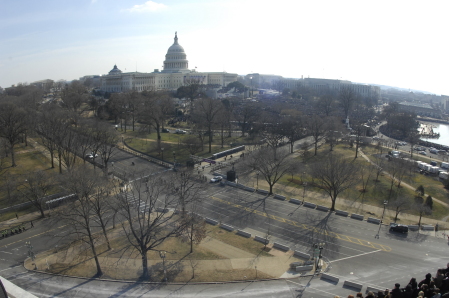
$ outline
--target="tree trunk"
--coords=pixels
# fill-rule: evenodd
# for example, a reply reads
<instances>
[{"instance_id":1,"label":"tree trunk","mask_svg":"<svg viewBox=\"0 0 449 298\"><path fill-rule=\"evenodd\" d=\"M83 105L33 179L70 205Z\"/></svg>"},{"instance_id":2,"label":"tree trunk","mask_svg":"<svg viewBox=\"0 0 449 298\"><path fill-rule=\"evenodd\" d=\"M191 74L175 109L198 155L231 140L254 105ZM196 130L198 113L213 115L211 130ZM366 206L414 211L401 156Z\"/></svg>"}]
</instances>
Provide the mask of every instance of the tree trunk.
<instances>
[{"instance_id":1,"label":"tree trunk","mask_svg":"<svg viewBox=\"0 0 449 298\"><path fill-rule=\"evenodd\" d=\"M332 203L330 211L335 211L335 208L336 198L332 198L331 201Z\"/></svg>"},{"instance_id":2,"label":"tree trunk","mask_svg":"<svg viewBox=\"0 0 449 298\"><path fill-rule=\"evenodd\" d=\"M160 126L160 124L158 123L156 125L157 139L158 145L160 149L161 141Z\"/></svg>"},{"instance_id":3,"label":"tree trunk","mask_svg":"<svg viewBox=\"0 0 449 298\"><path fill-rule=\"evenodd\" d=\"M111 250L111 248L109 240L107 234L106 228L102 220L100 219L101 224L103 233L107 244L108 250Z\"/></svg>"},{"instance_id":4,"label":"tree trunk","mask_svg":"<svg viewBox=\"0 0 449 298\"><path fill-rule=\"evenodd\" d=\"M44 210L41 205L39 208L40 214L41 212L41 217L44 218L45 218Z\"/></svg>"},{"instance_id":5,"label":"tree trunk","mask_svg":"<svg viewBox=\"0 0 449 298\"><path fill-rule=\"evenodd\" d=\"M212 132L213 131L209 130L209 153L211 153L211 149L212 139Z\"/></svg>"},{"instance_id":6,"label":"tree trunk","mask_svg":"<svg viewBox=\"0 0 449 298\"><path fill-rule=\"evenodd\" d=\"M142 277L143 279L147 279L149 278L148 263L147 255L146 250L142 255L141 253L142 259L142 270L143 268Z\"/></svg>"},{"instance_id":7,"label":"tree trunk","mask_svg":"<svg viewBox=\"0 0 449 298\"><path fill-rule=\"evenodd\" d=\"M15 162L15 158L14 145L12 144L10 145L11 159L12 167L16 167L17 166Z\"/></svg>"},{"instance_id":8,"label":"tree trunk","mask_svg":"<svg viewBox=\"0 0 449 298\"><path fill-rule=\"evenodd\" d=\"M135 116L133 112L132 117L132 131L135 131Z\"/></svg>"},{"instance_id":9,"label":"tree trunk","mask_svg":"<svg viewBox=\"0 0 449 298\"><path fill-rule=\"evenodd\" d=\"M98 258L98 254L97 256L96 250L92 236L89 231L89 241L94 258L97 270L96 276L100 277L101 276L103 275L101 267Z\"/></svg>"},{"instance_id":10,"label":"tree trunk","mask_svg":"<svg viewBox=\"0 0 449 298\"><path fill-rule=\"evenodd\" d=\"M54 168L54 153L51 149L50 151L51 163L51 168Z\"/></svg>"},{"instance_id":11,"label":"tree trunk","mask_svg":"<svg viewBox=\"0 0 449 298\"><path fill-rule=\"evenodd\" d=\"M62 162L61 153L61 149L58 149L59 166L59 173L62 174Z\"/></svg>"}]
</instances>

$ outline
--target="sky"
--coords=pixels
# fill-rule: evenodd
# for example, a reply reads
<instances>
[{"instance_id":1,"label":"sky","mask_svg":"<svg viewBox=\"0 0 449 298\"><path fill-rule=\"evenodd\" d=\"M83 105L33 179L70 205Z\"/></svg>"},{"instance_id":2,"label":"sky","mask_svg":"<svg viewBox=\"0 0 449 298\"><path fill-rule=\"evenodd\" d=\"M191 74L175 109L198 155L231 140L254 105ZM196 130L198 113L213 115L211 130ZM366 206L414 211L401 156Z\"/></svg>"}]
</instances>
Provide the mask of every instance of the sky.
<instances>
[{"instance_id":1,"label":"sky","mask_svg":"<svg viewBox=\"0 0 449 298\"><path fill-rule=\"evenodd\" d=\"M362 83L387 85L426 91L431 93L449 95L448 18L449 1L396 1L293 0L91 0L0 0L0 86L4 88L20 82L31 82L44 79L71 80L87 75L106 75L116 64L123 72L151 72L155 69L161 70L167 49L173 44L174 32L178 32L179 43L185 49L190 69L197 67L197 71L223 71L244 75L250 73L273 74L291 78L307 77L348 80Z\"/></svg>"}]
</instances>

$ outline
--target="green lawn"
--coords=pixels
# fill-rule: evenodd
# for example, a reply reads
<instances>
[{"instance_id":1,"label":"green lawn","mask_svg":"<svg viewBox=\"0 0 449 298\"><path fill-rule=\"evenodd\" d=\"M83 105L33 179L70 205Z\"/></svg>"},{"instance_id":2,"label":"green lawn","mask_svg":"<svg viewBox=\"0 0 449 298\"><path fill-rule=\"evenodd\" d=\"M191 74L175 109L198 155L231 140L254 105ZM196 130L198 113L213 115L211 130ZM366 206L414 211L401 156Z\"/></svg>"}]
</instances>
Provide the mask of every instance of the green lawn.
<instances>
[{"instance_id":1,"label":"green lawn","mask_svg":"<svg viewBox=\"0 0 449 298\"><path fill-rule=\"evenodd\" d=\"M399 196L403 196L409 198L411 203L414 202L415 192L409 188L403 187L398 188L395 183L390 196L390 191L391 179L386 175L379 176L379 181L374 181L375 177L375 173L373 173L368 184L367 191L362 193L362 185L361 183L339 195L340 198L344 198L352 201L381 207L384 200L393 200ZM301 163L301 169L297 175L287 175L281 178L278 184L296 187L301 195L303 189L303 179L307 184L307 191L325 193L318 188L313 186L314 184L310 175L310 167L313 163L322 159L327 154L329 154L329 146L324 146L318 150L318 156L312 156L307 159L305 163ZM449 198L448 191L443 188L442 183L438 181L435 177L426 176L416 173L412 178L404 181L416 188L421 184L425 186L426 193L445 202L449 202ZM448 211L446 207L434 201L432 214L425 216L435 219L440 219L447 215ZM349 158L353 158L355 153L353 148L341 144L334 148L334 152L341 154ZM379 151L371 146L367 146L361 150L371 159L376 158L373 154L377 154ZM354 161L362 166L367 166L368 162L360 156ZM418 215L416 211L411 210L406 213ZM331 206L330 198L327 205ZM384 149L384 155L388 151ZM302 157L297 159L302 161Z\"/></svg>"},{"instance_id":2,"label":"green lawn","mask_svg":"<svg viewBox=\"0 0 449 298\"><path fill-rule=\"evenodd\" d=\"M193 136L188 134L161 133L161 148L164 148L164 160L171 162L173 161L173 152L175 152L177 161L183 163L189 160L190 153L185 147L183 143L184 139ZM127 145L137 150L153 156L162 159L162 152L159 148L156 141L157 139L157 134L153 133L149 134L136 131L129 131L124 135ZM213 138L212 147L212 152L209 152L208 136L205 136L202 151L194 155L205 157L209 157L213 154L227 150L237 145L254 142L254 139L251 139L239 137L225 137L222 148L221 143L221 137L216 133Z\"/></svg>"},{"instance_id":3,"label":"green lawn","mask_svg":"<svg viewBox=\"0 0 449 298\"><path fill-rule=\"evenodd\" d=\"M15 146L15 156L17 167L11 167L11 161L10 156L5 158L3 161L6 168L0 180L0 208L3 208L23 202L20 192L13 190L26 178L24 178L27 173L43 170L57 172L57 169L50 169L50 161L44 155L34 148L30 146L26 146L23 144L19 144ZM12 213L6 213L1 215L0 219L5 220L14 217L16 212L11 212ZM30 212L37 211L32 208L26 208L17 211L18 215ZM7 186L10 182L11 196L8 195Z\"/></svg>"}]
</instances>

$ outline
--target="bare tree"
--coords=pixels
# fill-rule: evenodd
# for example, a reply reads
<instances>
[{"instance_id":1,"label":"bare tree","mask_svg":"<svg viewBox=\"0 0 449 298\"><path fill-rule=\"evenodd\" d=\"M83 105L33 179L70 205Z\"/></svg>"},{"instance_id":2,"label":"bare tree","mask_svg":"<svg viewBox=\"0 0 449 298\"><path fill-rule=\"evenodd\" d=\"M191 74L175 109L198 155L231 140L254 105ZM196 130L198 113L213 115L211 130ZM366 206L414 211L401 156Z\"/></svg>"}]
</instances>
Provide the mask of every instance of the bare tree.
<instances>
[{"instance_id":1,"label":"bare tree","mask_svg":"<svg viewBox=\"0 0 449 298\"><path fill-rule=\"evenodd\" d=\"M421 227L421 222L423 214L424 215L429 215L433 212L432 211L427 205L421 203L421 204L417 202L414 206L414 209L418 212L419 216L418 226Z\"/></svg>"},{"instance_id":2,"label":"bare tree","mask_svg":"<svg viewBox=\"0 0 449 298\"><path fill-rule=\"evenodd\" d=\"M65 126L61 125L67 120L63 112L54 107L49 107L38 115L36 123L34 128L37 133L41 138L41 141L44 147L46 148L50 155L51 167L54 168L54 155L57 149L57 139L61 129Z\"/></svg>"},{"instance_id":3,"label":"bare tree","mask_svg":"<svg viewBox=\"0 0 449 298\"><path fill-rule=\"evenodd\" d=\"M283 137L287 138L290 145L290 153L293 153L294 149L294 146L295 142L305 135L305 131L302 124L301 119L297 116L288 116L284 118L283 117L279 127L280 133Z\"/></svg>"},{"instance_id":4,"label":"bare tree","mask_svg":"<svg viewBox=\"0 0 449 298\"><path fill-rule=\"evenodd\" d=\"M285 175L289 173L290 169L294 166L294 162L292 159L288 158L289 156L288 150L283 149L279 149L276 158L274 155L272 148L268 147L269 148L263 148L259 150L254 152L247 158L247 162L249 166L255 170L260 172L261 175L269 185L269 194L271 195L273 192L273 186Z\"/></svg>"},{"instance_id":5,"label":"bare tree","mask_svg":"<svg viewBox=\"0 0 449 298\"><path fill-rule=\"evenodd\" d=\"M176 196L172 184L158 178L152 176L146 183L142 178L131 183L126 193L121 193L117 195L117 208L118 212L126 220L122 222L123 231L131 247L138 251L142 259L142 279L148 279L149 277L147 252L156 250L168 238L177 236L185 227L178 224L180 216L168 210L170 208L177 209L181 204L178 196Z\"/></svg>"},{"instance_id":6,"label":"bare tree","mask_svg":"<svg viewBox=\"0 0 449 298\"><path fill-rule=\"evenodd\" d=\"M348 117L351 110L356 100L356 94L354 90L351 85L345 85L340 88L339 99L340 104L343 110L346 119Z\"/></svg>"},{"instance_id":7,"label":"bare tree","mask_svg":"<svg viewBox=\"0 0 449 298\"><path fill-rule=\"evenodd\" d=\"M202 93L203 86L201 81L199 79L191 78L185 78L184 81L184 85L178 88L176 95L176 97L181 98L185 98L189 100L189 110L191 114L194 106L194 102L196 99L201 97Z\"/></svg>"},{"instance_id":8,"label":"bare tree","mask_svg":"<svg viewBox=\"0 0 449 298\"><path fill-rule=\"evenodd\" d=\"M406 139L408 142L410 146L410 158L413 158L413 154L414 148L416 144L419 144L420 139L420 135L417 130L413 130L411 131L410 131L407 138Z\"/></svg>"},{"instance_id":9,"label":"bare tree","mask_svg":"<svg viewBox=\"0 0 449 298\"><path fill-rule=\"evenodd\" d=\"M108 163L111 157L115 154L116 150L115 146L119 140L119 136L117 131L113 127L108 124L100 121L96 121L91 125L91 129L88 130L88 135L90 140L89 145L90 144L93 155L94 162L98 152L98 154L103 164L104 168L103 169L106 176L108 173Z\"/></svg>"},{"instance_id":10,"label":"bare tree","mask_svg":"<svg viewBox=\"0 0 449 298\"><path fill-rule=\"evenodd\" d=\"M394 223L395 221L395 224L400 213L402 213L410 209L411 207L410 200L407 198L403 196L401 196L389 203L389 206L394 209L395 213Z\"/></svg>"},{"instance_id":11,"label":"bare tree","mask_svg":"<svg viewBox=\"0 0 449 298\"><path fill-rule=\"evenodd\" d=\"M190 155L194 155L201 151L202 151L202 144L199 138L192 135L191 136L185 137L182 141L183 146L186 148Z\"/></svg>"},{"instance_id":12,"label":"bare tree","mask_svg":"<svg viewBox=\"0 0 449 298\"><path fill-rule=\"evenodd\" d=\"M24 199L32 204L40 213L42 218L46 217L45 216L45 197L49 196L55 188L56 182L50 173L45 171L35 171L37 172L32 172L25 175L25 181L21 184L18 187L19 192L23 195Z\"/></svg>"},{"instance_id":13,"label":"bare tree","mask_svg":"<svg viewBox=\"0 0 449 298\"><path fill-rule=\"evenodd\" d=\"M61 93L61 98L62 106L67 109L70 113L74 125L77 126L80 115L85 111L82 107L87 102L88 96L86 87L78 81L73 81L63 89Z\"/></svg>"},{"instance_id":14,"label":"bare tree","mask_svg":"<svg viewBox=\"0 0 449 298\"><path fill-rule=\"evenodd\" d=\"M197 101L196 107L194 112L196 121L194 122L203 122L203 126L206 128L206 132L208 136L209 149L209 153L213 152L212 151L213 132L212 129L217 120L217 116L220 111L222 111L223 107L222 103L220 101L206 97L207 98L202 98Z\"/></svg>"},{"instance_id":15,"label":"bare tree","mask_svg":"<svg viewBox=\"0 0 449 298\"><path fill-rule=\"evenodd\" d=\"M155 128L157 135L158 144L160 147L161 139L161 130L164 126L168 113L173 110L173 105L172 101L170 97L167 93L163 92L145 92L143 100L143 106L139 117L144 120L147 125L151 125Z\"/></svg>"},{"instance_id":16,"label":"bare tree","mask_svg":"<svg viewBox=\"0 0 449 298\"><path fill-rule=\"evenodd\" d=\"M181 212L184 214L188 211L187 208L189 206L195 207L202 199L201 190L204 188L194 180L193 177L194 175L192 171L186 170L180 170L182 171L175 172L170 179L171 183L171 187L174 191L173 196L177 197L181 208Z\"/></svg>"},{"instance_id":17,"label":"bare tree","mask_svg":"<svg viewBox=\"0 0 449 298\"><path fill-rule=\"evenodd\" d=\"M330 116L333 111L335 108L335 100L332 94L331 93L327 93L319 97L317 104L318 105L318 109L324 112L326 116Z\"/></svg>"},{"instance_id":18,"label":"bare tree","mask_svg":"<svg viewBox=\"0 0 449 298\"><path fill-rule=\"evenodd\" d=\"M16 167L14 146L20 142L22 138L22 135L26 132L27 128L27 115L25 111L21 108L11 103L6 102L4 103L0 103L0 136L8 141L9 149L11 156L11 161L12 167Z\"/></svg>"},{"instance_id":19,"label":"bare tree","mask_svg":"<svg viewBox=\"0 0 449 298\"><path fill-rule=\"evenodd\" d=\"M386 160L384 157L380 156L373 160L372 159L374 168L375 166L376 176L375 181L378 182L379 182L379 177L382 173L384 171L385 163L386 165Z\"/></svg>"},{"instance_id":20,"label":"bare tree","mask_svg":"<svg viewBox=\"0 0 449 298\"><path fill-rule=\"evenodd\" d=\"M193 253L193 244L199 244L206 236L206 224L204 219L196 214L190 213L191 214L186 214L181 218L180 225L184 228L180 232L181 241L190 243L190 253Z\"/></svg>"},{"instance_id":21,"label":"bare tree","mask_svg":"<svg viewBox=\"0 0 449 298\"><path fill-rule=\"evenodd\" d=\"M60 128L57 135L56 140L59 163L59 170L62 174L62 164L69 172L75 166L77 159L76 151L78 150L80 142L82 142L82 140L77 132L71 127L69 123L64 123Z\"/></svg>"},{"instance_id":22,"label":"bare tree","mask_svg":"<svg viewBox=\"0 0 449 298\"><path fill-rule=\"evenodd\" d=\"M325 121L324 120L321 116L315 114L307 118L306 119L305 125L307 130L307 133L311 135L313 138L315 151L314 149L314 155L317 155L318 145L321 140L325 137L325 134L327 130L327 126Z\"/></svg>"},{"instance_id":23,"label":"bare tree","mask_svg":"<svg viewBox=\"0 0 449 298\"><path fill-rule=\"evenodd\" d=\"M348 189L353 187L358 183L359 167L353 162L344 157L331 152L326 157L315 163L311 167L311 175L316 182L314 185L321 189L328 194L332 202L331 209L333 212L335 209L335 204L339 195Z\"/></svg>"},{"instance_id":24,"label":"bare tree","mask_svg":"<svg viewBox=\"0 0 449 298\"><path fill-rule=\"evenodd\" d=\"M139 112L140 112L142 99L139 93L133 90L124 94L126 105L127 113L130 115L132 127L132 131L135 131L135 123L136 123Z\"/></svg>"},{"instance_id":25,"label":"bare tree","mask_svg":"<svg viewBox=\"0 0 449 298\"><path fill-rule=\"evenodd\" d=\"M111 247L107 231L107 225L111 217L108 217L108 215L113 209L110 203L110 199L111 189L113 189L112 183L106 179L100 179L100 180L96 188L96 190L91 196L90 201L92 208L92 212L95 216L92 217L96 224L100 227L106 242L109 251Z\"/></svg>"},{"instance_id":26,"label":"bare tree","mask_svg":"<svg viewBox=\"0 0 449 298\"><path fill-rule=\"evenodd\" d=\"M98 257L97 245L100 238L94 231L98 214L95 211L93 202L100 186L104 181L87 168L82 166L64 174L61 180L67 190L76 195L76 200L58 209L57 217L68 223L67 227L71 228L70 235L75 235L82 241L89 246L95 262L97 271L96 276L100 276L103 274Z\"/></svg>"},{"instance_id":27,"label":"bare tree","mask_svg":"<svg viewBox=\"0 0 449 298\"><path fill-rule=\"evenodd\" d=\"M238 122L238 123L241 128L242 137L248 132L253 124L257 119L260 115L260 113L259 106L253 103L245 103L235 108L234 112L234 116Z\"/></svg>"}]
</instances>

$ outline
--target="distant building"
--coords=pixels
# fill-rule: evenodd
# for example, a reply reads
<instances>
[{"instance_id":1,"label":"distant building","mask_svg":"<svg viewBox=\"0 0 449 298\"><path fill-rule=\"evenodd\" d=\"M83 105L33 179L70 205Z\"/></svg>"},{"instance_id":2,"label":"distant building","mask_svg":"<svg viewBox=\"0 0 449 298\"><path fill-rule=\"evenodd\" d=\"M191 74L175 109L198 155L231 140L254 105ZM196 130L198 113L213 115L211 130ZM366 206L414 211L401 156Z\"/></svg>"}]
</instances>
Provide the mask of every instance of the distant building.
<instances>
[{"instance_id":1,"label":"distant building","mask_svg":"<svg viewBox=\"0 0 449 298\"><path fill-rule=\"evenodd\" d=\"M274 84L279 81L283 79L283 77L279 75L267 74L251 73L253 74L247 74L244 78L244 82L247 86L251 86L251 84L254 88L258 88L267 89L274 88Z\"/></svg>"},{"instance_id":2,"label":"distant building","mask_svg":"<svg viewBox=\"0 0 449 298\"><path fill-rule=\"evenodd\" d=\"M447 112L449 111L449 96L445 95L441 95L441 103L444 111Z\"/></svg>"},{"instance_id":3,"label":"distant building","mask_svg":"<svg viewBox=\"0 0 449 298\"><path fill-rule=\"evenodd\" d=\"M48 91L54 86L54 81L50 79L47 79L43 80L37 81L30 83L30 85L38 87L38 88L43 90Z\"/></svg>"},{"instance_id":4,"label":"distant building","mask_svg":"<svg viewBox=\"0 0 449 298\"><path fill-rule=\"evenodd\" d=\"M164 67L162 71L155 69L153 73L133 72L122 72L115 64L111 71L106 75L101 76L101 90L109 92L124 92L132 90L138 91L151 90L175 90L189 82L193 81L197 81L202 84L209 85L214 85L225 86L232 82L237 81L238 75L233 73L219 72L199 72L188 69L188 62L186 54L183 48L178 42L177 34L175 32L174 43L169 48L165 56Z\"/></svg>"},{"instance_id":5,"label":"distant building","mask_svg":"<svg viewBox=\"0 0 449 298\"><path fill-rule=\"evenodd\" d=\"M381 94L380 87L364 84L358 84L345 80L320 79L318 78L304 78L298 79L286 78L282 78L279 83L281 88L288 88L291 90L296 90L302 87L309 88L316 91L324 93L329 92L339 92L342 87L349 87L353 89L356 93L363 97L370 97L377 100L381 100Z\"/></svg>"},{"instance_id":6,"label":"distant building","mask_svg":"<svg viewBox=\"0 0 449 298\"><path fill-rule=\"evenodd\" d=\"M438 110L433 108L430 104L426 103L405 102L401 102L400 104L399 102L399 109L400 111L404 111L414 113L420 116L439 118L441 117L441 112Z\"/></svg>"},{"instance_id":7,"label":"distant building","mask_svg":"<svg viewBox=\"0 0 449 298\"><path fill-rule=\"evenodd\" d=\"M86 86L88 87L97 88L101 87L101 76L97 75L87 75L82 77L78 80Z\"/></svg>"}]
</instances>

